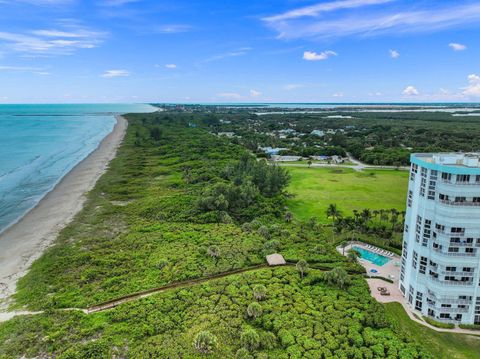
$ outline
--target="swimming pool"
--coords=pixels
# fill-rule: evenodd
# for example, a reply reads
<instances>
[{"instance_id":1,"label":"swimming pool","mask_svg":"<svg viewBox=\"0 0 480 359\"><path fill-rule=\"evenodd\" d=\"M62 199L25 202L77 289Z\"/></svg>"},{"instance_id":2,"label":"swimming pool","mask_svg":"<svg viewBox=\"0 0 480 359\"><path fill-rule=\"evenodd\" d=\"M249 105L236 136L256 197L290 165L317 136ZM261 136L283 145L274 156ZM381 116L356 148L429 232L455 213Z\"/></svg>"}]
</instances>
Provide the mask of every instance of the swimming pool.
<instances>
[{"instance_id":1,"label":"swimming pool","mask_svg":"<svg viewBox=\"0 0 480 359\"><path fill-rule=\"evenodd\" d=\"M352 248L359 253L361 258L362 258L371 262L376 265L381 266L385 264L390 261L390 258L384 256L356 246Z\"/></svg>"}]
</instances>

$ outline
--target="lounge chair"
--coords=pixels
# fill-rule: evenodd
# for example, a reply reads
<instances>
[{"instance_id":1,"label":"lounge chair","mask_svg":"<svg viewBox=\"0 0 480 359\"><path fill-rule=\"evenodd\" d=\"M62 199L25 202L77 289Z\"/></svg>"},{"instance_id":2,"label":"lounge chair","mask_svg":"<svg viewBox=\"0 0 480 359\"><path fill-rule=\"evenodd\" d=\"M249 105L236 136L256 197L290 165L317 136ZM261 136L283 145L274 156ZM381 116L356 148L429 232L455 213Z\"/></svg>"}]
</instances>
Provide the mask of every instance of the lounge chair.
<instances>
[{"instance_id":1,"label":"lounge chair","mask_svg":"<svg viewBox=\"0 0 480 359\"><path fill-rule=\"evenodd\" d=\"M390 296L390 292L387 290L383 291L382 291L379 293L383 296Z\"/></svg>"},{"instance_id":2,"label":"lounge chair","mask_svg":"<svg viewBox=\"0 0 480 359\"><path fill-rule=\"evenodd\" d=\"M386 291L388 291L386 287L377 287L377 290L381 292Z\"/></svg>"}]
</instances>

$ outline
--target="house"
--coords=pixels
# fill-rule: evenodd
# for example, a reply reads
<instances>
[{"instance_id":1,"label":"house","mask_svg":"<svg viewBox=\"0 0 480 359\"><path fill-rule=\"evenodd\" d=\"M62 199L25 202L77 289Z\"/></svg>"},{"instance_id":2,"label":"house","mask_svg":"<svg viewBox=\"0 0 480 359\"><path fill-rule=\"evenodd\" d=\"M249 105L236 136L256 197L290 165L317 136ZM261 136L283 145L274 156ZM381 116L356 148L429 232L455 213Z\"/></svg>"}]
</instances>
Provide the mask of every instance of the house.
<instances>
[{"instance_id":1,"label":"house","mask_svg":"<svg viewBox=\"0 0 480 359\"><path fill-rule=\"evenodd\" d=\"M312 135L319 137L323 137L325 136L325 132L321 130L314 130L311 132L311 136Z\"/></svg>"},{"instance_id":2,"label":"house","mask_svg":"<svg viewBox=\"0 0 480 359\"><path fill-rule=\"evenodd\" d=\"M331 157L333 163L338 164L340 164L344 162L343 158L339 156L335 155Z\"/></svg>"},{"instance_id":3,"label":"house","mask_svg":"<svg viewBox=\"0 0 480 359\"><path fill-rule=\"evenodd\" d=\"M321 155L319 156L311 156L309 157L313 160L322 161L326 161L330 160L330 157L328 156Z\"/></svg>"},{"instance_id":4,"label":"house","mask_svg":"<svg viewBox=\"0 0 480 359\"><path fill-rule=\"evenodd\" d=\"M287 150L289 149L285 148L279 148L265 147L261 147L258 149L262 151L265 153L270 156L277 155L282 151Z\"/></svg>"},{"instance_id":5,"label":"house","mask_svg":"<svg viewBox=\"0 0 480 359\"><path fill-rule=\"evenodd\" d=\"M284 156L274 155L272 156L271 157L272 161L277 162L294 162L302 160L302 157L300 156Z\"/></svg>"},{"instance_id":6,"label":"house","mask_svg":"<svg viewBox=\"0 0 480 359\"><path fill-rule=\"evenodd\" d=\"M235 133L233 132L218 132L217 136L218 135L220 137L224 137L231 138L235 137Z\"/></svg>"}]
</instances>

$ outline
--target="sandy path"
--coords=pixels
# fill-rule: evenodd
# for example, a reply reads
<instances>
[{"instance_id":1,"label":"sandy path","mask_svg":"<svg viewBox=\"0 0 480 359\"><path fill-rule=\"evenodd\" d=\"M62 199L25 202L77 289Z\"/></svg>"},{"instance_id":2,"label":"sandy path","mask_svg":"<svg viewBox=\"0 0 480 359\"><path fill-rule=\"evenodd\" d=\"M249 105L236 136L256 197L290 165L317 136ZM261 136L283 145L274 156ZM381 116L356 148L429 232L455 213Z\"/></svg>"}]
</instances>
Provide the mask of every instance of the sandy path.
<instances>
[{"instance_id":1,"label":"sandy path","mask_svg":"<svg viewBox=\"0 0 480 359\"><path fill-rule=\"evenodd\" d=\"M117 122L112 132L104 138L96 150L76 166L29 212L17 223L0 235L0 303L0 309L5 308L7 304L6 300L15 290L17 280L25 274L34 260L38 258L53 241L61 229L67 225L82 208L86 198L85 193L91 190L100 176L105 172L111 159L115 157L116 151L123 139L127 128L127 122L122 116L116 116Z\"/></svg>"}]
</instances>

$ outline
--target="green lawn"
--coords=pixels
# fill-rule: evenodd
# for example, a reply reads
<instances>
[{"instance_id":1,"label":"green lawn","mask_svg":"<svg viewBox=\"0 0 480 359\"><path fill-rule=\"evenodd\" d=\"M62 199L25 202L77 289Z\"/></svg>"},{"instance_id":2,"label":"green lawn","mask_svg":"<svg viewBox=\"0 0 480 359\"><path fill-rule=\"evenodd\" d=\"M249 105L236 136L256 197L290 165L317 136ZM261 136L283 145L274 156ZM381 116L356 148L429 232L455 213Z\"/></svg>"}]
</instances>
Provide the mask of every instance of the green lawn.
<instances>
[{"instance_id":1,"label":"green lawn","mask_svg":"<svg viewBox=\"0 0 480 359\"><path fill-rule=\"evenodd\" d=\"M350 215L354 209L361 210L368 208L372 210L388 209L395 208L399 210L405 210L406 195L408 183L408 172L393 170L368 170L359 172L346 168L317 168L287 167L292 177L288 191L296 196L288 201L288 206L296 218L305 219L316 217L322 222L328 221L325 214L328 204L335 203L344 215Z\"/></svg>"},{"instance_id":2,"label":"green lawn","mask_svg":"<svg viewBox=\"0 0 480 359\"><path fill-rule=\"evenodd\" d=\"M413 321L408 317L402 306L398 303L390 303L385 305L386 311L392 322L396 322L401 330L409 334L417 343L428 349L435 358L442 359L464 359L479 358L480 354L480 337L469 335L445 333L436 332Z\"/></svg>"}]
</instances>

